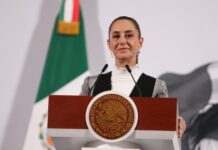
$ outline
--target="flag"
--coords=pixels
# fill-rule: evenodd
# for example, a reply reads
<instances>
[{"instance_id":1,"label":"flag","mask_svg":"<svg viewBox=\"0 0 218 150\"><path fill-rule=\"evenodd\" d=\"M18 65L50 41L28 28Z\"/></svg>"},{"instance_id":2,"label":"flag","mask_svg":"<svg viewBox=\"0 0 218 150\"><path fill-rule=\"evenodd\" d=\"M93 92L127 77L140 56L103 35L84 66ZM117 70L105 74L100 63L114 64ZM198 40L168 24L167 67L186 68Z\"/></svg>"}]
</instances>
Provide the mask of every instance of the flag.
<instances>
[{"instance_id":1,"label":"flag","mask_svg":"<svg viewBox=\"0 0 218 150\"><path fill-rule=\"evenodd\" d=\"M212 62L207 64L206 64L199 67L195 69L191 72L187 74L181 75L174 73L166 73L160 76L160 79L165 80L168 88L170 98L171 97L176 97L178 101L179 105L179 111L181 116L186 120L187 126L188 128L193 125L193 119L200 114L204 113L206 114L209 109L215 104L218 104L218 90L217 92L218 86L218 62ZM190 145L189 145L187 133L183 136L182 145L182 149L185 150L189 150ZM214 130L214 134L218 134L218 130ZM211 126L211 129L213 125L208 124L208 127ZM202 133L202 131L198 131L196 132Z\"/></svg>"},{"instance_id":2,"label":"flag","mask_svg":"<svg viewBox=\"0 0 218 150\"><path fill-rule=\"evenodd\" d=\"M60 23L61 21L63 26L63 22L62 17L67 6L66 3L69 3L69 0L63 0L61 8L59 13L56 19L46 59L37 96L31 118L24 145L24 150L50 150L55 149L51 138L47 136L46 132L47 124L48 97L50 94L73 95L79 94L81 88L81 84L85 77L89 74L88 69L85 36L84 25L82 13L78 12L79 8L73 7L72 9L77 9L77 17L75 29L70 28L74 31L78 32L71 34L67 34L63 32L58 32ZM71 5L76 3L76 6L79 7L79 0L71 0ZM71 11L71 13L75 13L75 11ZM70 15L73 16L73 14Z\"/></svg>"}]
</instances>

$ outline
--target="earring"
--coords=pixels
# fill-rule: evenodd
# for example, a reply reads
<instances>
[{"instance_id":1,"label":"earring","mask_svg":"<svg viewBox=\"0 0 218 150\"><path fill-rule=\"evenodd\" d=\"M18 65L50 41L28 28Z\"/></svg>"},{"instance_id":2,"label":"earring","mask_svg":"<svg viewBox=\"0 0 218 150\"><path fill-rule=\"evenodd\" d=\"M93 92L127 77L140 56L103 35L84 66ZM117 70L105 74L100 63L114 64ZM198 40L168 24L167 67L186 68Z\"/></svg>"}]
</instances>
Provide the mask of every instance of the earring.
<instances>
[{"instance_id":1,"label":"earring","mask_svg":"<svg viewBox=\"0 0 218 150\"><path fill-rule=\"evenodd\" d=\"M113 53L111 51L111 57L113 60L114 56Z\"/></svg>"}]
</instances>

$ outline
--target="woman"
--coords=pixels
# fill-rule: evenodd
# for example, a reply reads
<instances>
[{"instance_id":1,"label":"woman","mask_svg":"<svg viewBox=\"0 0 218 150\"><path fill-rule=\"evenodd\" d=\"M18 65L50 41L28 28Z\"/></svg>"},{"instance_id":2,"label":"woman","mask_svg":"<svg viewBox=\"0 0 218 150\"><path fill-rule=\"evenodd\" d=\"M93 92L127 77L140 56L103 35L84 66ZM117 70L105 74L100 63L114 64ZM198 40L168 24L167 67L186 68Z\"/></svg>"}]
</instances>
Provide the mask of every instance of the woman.
<instances>
[{"instance_id":1,"label":"woman","mask_svg":"<svg viewBox=\"0 0 218 150\"><path fill-rule=\"evenodd\" d=\"M124 93L127 95L132 96L155 97L168 97L167 89L165 82L158 79L156 79L145 74L139 69L138 62L138 57L141 48L143 44L143 38L141 37L141 33L140 28L137 22L132 18L126 16L122 16L115 19L111 24L109 28L109 37L107 42L109 48L111 52L115 58L115 67L113 71L102 75L98 80L92 89L94 83L98 76L91 76L86 78L84 83L82 89L81 95L92 95L94 96L104 91L111 90ZM179 126L178 135L181 136L185 129L185 124L184 120L180 117L179 120ZM129 73L125 67L126 65L130 66L134 78L137 82L138 88L141 89L141 93L137 88L134 82Z\"/></svg>"}]
</instances>

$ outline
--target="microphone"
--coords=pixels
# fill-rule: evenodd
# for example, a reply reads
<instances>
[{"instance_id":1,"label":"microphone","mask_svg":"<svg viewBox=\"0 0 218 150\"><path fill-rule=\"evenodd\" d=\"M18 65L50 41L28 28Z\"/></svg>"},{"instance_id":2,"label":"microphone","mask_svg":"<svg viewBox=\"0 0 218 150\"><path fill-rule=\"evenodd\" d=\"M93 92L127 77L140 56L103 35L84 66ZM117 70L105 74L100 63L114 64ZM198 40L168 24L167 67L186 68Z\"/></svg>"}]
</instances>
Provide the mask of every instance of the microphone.
<instances>
[{"instance_id":1,"label":"microphone","mask_svg":"<svg viewBox=\"0 0 218 150\"><path fill-rule=\"evenodd\" d=\"M95 86L97 82L100 78L103 72L106 72L104 71L108 68L108 64L105 64L101 71L102 72L98 75L96 80L90 90L90 93L92 91Z\"/></svg>"},{"instance_id":2,"label":"microphone","mask_svg":"<svg viewBox=\"0 0 218 150\"><path fill-rule=\"evenodd\" d=\"M140 97L143 97L142 93L140 89L137 84L137 83L134 78L131 72L132 72L129 66L130 65L125 65L125 66L127 70L130 74L134 82Z\"/></svg>"},{"instance_id":3,"label":"microphone","mask_svg":"<svg viewBox=\"0 0 218 150\"><path fill-rule=\"evenodd\" d=\"M104 71L105 73L105 71L108 67L108 64L105 64L103 68L102 69L101 73L100 73L101 75Z\"/></svg>"}]
</instances>

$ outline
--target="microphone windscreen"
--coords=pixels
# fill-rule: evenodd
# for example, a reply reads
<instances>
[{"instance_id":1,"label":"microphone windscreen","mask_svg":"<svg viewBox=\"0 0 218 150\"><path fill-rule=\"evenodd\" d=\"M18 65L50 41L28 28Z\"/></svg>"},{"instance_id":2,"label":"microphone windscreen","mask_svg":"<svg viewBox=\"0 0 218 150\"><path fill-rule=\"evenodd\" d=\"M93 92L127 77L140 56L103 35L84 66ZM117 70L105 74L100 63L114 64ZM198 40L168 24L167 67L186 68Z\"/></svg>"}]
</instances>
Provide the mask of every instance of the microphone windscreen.
<instances>
[{"instance_id":1,"label":"microphone windscreen","mask_svg":"<svg viewBox=\"0 0 218 150\"><path fill-rule=\"evenodd\" d=\"M105 64L101 72L103 73L107 68L108 66L108 64Z\"/></svg>"},{"instance_id":2,"label":"microphone windscreen","mask_svg":"<svg viewBox=\"0 0 218 150\"><path fill-rule=\"evenodd\" d=\"M131 73L131 69L130 69L129 65L125 65L126 68L129 73Z\"/></svg>"}]
</instances>

